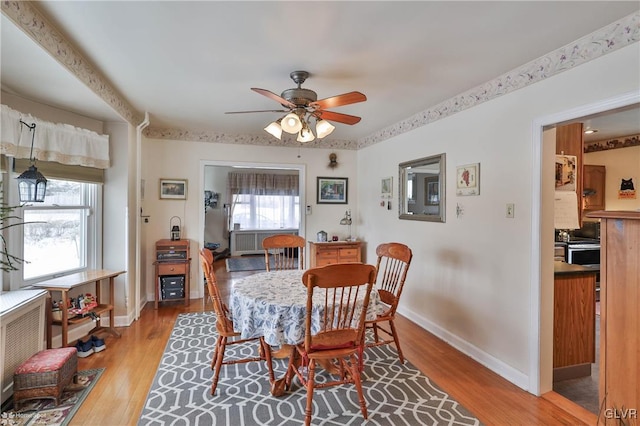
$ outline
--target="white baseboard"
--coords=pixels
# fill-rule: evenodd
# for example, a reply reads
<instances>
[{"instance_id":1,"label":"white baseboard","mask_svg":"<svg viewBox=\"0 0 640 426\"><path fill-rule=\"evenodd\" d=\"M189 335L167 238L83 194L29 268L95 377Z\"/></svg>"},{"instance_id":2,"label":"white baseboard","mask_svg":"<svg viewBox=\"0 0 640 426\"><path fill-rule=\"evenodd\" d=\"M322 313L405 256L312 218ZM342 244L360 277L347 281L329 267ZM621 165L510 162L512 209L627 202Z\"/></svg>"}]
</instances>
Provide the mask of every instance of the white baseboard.
<instances>
[{"instance_id":1,"label":"white baseboard","mask_svg":"<svg viewBox=\"0 0 640 426\"><path fill-rule=\"evenodd\" d=\"M398 309L398 313L409 319L466 355L470 357L497 374L524 390L528 392L529 379L527 375L485 352L467 341L462 339L412 311L407 309Z\"/></svg>"}]
</instances>

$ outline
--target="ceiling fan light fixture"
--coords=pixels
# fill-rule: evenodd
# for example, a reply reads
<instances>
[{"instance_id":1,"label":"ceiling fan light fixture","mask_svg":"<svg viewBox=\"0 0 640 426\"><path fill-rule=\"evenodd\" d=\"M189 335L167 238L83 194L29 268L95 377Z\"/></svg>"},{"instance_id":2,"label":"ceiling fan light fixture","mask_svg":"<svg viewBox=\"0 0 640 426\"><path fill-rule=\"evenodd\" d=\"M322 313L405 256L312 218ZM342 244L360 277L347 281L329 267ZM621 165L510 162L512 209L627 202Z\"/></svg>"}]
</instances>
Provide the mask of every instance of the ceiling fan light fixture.
<instances>
[{"instance_id":1,"label":"ceiling fan light fixture","mask_svg":"<svg viewBox=\"0 0 640 426\"><path fill-rule=\"evenodd\" d=\"M321 139L327 136L332 133L335 128L331 123L327 121L322 119L323 120L319 120L316 124L316 133L318 138Z\"/></svg>"},{"instance_id":2,"label":"ceiling fan light fixture","mask_svg":"<svg viewBox=\"0 0 640 426\"><path fill-rule=\"evenodd\" d=\"M277 120L271 123L266 127L263 129L275 137L280 140L281 139L282 131L281 123L282 119Z\"/></svg>"},{"instance_id":3,"label":"ceiling fan light fixture","mask_svg":"<svg viewBox=\"0 0 640 426\"><path fill-rule=\"evenodd\" d=\"M315 137L313 133L306 123L304 123L302 128L299 133L297 139L298 142L304 143L314 141Z\"/></svg>"},{"instance_id":4,"label":"ceiling fan light fixture","mask_svg":"<svg viewBox=\"0 0 640 426\"><path fill-rule=\"evenodd\" d=\"M300 132L303 127L302 121L296 113L292 112L285 116L282 120L281 125L282 130L287 132L293 134Z\"/></svg>"}]
</instances>

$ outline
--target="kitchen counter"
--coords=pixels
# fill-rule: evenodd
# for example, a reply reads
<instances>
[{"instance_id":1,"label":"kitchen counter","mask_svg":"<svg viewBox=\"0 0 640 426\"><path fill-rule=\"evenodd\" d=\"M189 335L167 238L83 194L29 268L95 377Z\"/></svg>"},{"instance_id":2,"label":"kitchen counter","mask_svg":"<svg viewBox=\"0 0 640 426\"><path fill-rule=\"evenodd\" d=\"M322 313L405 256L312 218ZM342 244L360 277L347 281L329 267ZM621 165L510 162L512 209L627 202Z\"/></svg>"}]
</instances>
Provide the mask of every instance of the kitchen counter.
<instances>
[{"instance_id":1,"label":"kitchen counter","mask_svg":"<svg viewBox=\"0 0 640 426\"><path fill-rule=\"evenodd\" d=\"M569 264L565 262L559 261L554 261L554 275L565 275L585 273L589 273L591 272L596 273L600 271L600 266L590 266L574 264Z\"/></svg>"}]
</instances>

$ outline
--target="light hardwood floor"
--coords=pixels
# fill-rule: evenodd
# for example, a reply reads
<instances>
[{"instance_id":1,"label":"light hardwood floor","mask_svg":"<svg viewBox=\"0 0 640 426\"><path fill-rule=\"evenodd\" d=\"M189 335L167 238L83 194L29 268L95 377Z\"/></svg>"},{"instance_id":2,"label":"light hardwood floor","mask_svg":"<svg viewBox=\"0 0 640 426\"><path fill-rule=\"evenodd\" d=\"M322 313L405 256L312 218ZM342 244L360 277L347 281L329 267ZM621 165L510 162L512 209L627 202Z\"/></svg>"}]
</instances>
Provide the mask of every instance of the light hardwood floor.
<instances>
[{"instance_id":1,"label":"light hardwood floor","mask_svg":"<svg viewBox=\"0 0 640 426\"><path fill-rule=\"evenodd\" d=\"M584 411L551 393L542 398L538 398L520 389L424 330L405 318L396 319L405 357L445 391L474 414L483 423L489 425L595 425L595 416L585 415ZM73 419L70 425L135 425L138 419L177 315L183 312L197 312L212 309L211 303L201 300L192 300L189 308L178 302L162 303L156 312L151 302L143 309L140 320L127 327L120 328L122 338L106 337L107 350L79 360L79 370L104 367L106 370ZM215 263L217 277L223 293L226 298L233 280L252 273L226 273L223 260ZM565 410L558 407L565 404Z\"/></svg>"}]
</instances>

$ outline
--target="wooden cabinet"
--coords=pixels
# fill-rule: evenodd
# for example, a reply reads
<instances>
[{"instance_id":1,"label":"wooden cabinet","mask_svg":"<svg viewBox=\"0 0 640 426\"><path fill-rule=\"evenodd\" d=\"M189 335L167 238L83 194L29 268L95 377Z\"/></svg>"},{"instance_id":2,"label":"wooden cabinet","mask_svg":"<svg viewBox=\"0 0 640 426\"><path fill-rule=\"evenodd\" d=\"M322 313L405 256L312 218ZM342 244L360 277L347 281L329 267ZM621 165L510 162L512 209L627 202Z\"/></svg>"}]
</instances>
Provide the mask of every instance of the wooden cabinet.
<instances>
[{"instance_id":1,"label":"wooden cabinet","mask_svg":"<svg viewBox=\"0 0 640 426\"><path fill-rule=\"evenodd\" d=\"M575 123L567 125L556 127L556 155L569 155L576 156L577 161L576 168L577 177L576 184L576 194L582 194L583 160L583 127L582 123ZM577 213L580 226L582 226L582 204L578 201Z\"/></svg>"},{"instance_id":2,"label":"wooden cabinet","mask_svg":"<svg viewBox=\"0 0 640 426\"><path fill-rule=\"evenodd\" d=\"M611 414L599 420L607 424L622 424L621 419L627 424L635 424L634 418L624 417L630 415L629 409L640 409L640 403L640 327L640 212L630 211L597 211L586 216L601 219L601 267L600 292L601 310L599 400L603 412Z\"/></svg>"},{"instance_id":3,"label":"wooden cabinet","mask_svg":"<svg viewBox=\"0 0 640 426\"><path fill-rule=\"evenodd\" d=\"M309 242L310 246L310 268L331 264L353 262L362 262L362 257L361 253L362 249L362 242L358 241L353 242L341 241L336 242Z\"/></svg>"},{"instance_id":4,"label":"wooden cabinet","mask_svg":"<svg viewBox=\"0 0 640 426\"><path fill-rule=\"evenodd\" d=\"M553 339L553 355L554 381L591 375L591 363L595 362L595 328L596 280L597 270L582 266L556 261L554 267L554 316Z\"/></svg>"},{"instance_id":5,"label":"wooden cabinet","mask_svg":"<svg viewBox=\"0 0 640 426\"><path fill-rule=\"evenodd\" d=\"M597 165L584 165L583 190L583 211L594 210L605 210L605 183L606 171L605 166Z\"/></svg>"},{"instance_id":6,"label":"wooden cabinet","mask_svg":"<svg viewBox=\"0 0 640 426\"><path fill-rule=\"evenodd\" d=\"M190 283L190 265L191 261L189 240L184 239L180 240L173 240L163 239L156 242L155 281L155 299L154 308L158 309L158 303L164 301L175 301L184 300L185 307L189 305Z\"/></svg>"}]
</instances>

